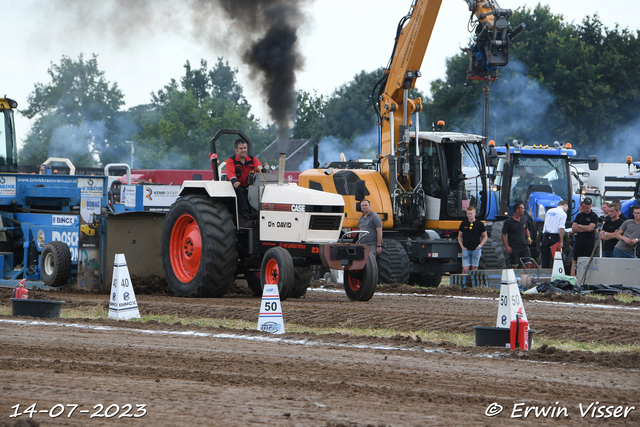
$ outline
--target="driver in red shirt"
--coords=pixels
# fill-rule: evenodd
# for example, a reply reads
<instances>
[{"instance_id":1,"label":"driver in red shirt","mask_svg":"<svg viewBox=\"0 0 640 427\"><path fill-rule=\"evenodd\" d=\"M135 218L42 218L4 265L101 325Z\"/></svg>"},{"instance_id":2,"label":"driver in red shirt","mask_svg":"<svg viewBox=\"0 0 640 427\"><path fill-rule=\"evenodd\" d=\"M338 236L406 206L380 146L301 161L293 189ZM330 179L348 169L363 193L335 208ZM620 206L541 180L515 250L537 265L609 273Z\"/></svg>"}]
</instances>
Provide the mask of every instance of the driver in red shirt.
<instances>
[{"instance_id":1,"label":"driver in red shirt","mask_svg":"<svg viewBox=\"0 0 640 427\"><path fill-rule=\"evenodd\" d=\"M261 162L255 157L247 155L247 143L242 139L237 139L234 143L236 155L227 159L226 164L226 173L229 180L232 184L235 190L237 197L237 202L240 215L242 218L242 227L251 228L252 224L249 215L249 210L247 194L248 178L252 172L261 167Z\"/></svg>"}]
</instances>

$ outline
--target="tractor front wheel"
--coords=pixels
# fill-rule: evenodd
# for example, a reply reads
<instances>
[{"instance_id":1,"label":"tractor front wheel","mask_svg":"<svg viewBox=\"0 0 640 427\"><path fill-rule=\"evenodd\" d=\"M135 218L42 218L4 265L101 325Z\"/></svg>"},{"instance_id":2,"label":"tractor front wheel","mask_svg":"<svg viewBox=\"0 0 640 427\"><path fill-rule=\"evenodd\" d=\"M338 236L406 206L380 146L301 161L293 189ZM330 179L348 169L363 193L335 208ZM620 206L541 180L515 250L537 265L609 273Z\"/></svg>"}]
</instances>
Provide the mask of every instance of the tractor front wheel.
<instances>
[{"instance_id":1,"label":"tractor front wheel","mask_svg":"<svg viewBox=\"0 0 640 427\"><path fill-rule=\"evenodd\" d=\"M370 253L367 261L363 269L359 270L344 270L344 286L346 294L351 301L367 301L371 299L375 291L378 279L378 269L375 257Z\"/></svg>"},{"instance_id":2,"label":"tractor front wheel","mask_svg":"<svg viewBox=\"0 0 640 427\"><path fill-rule=\"evenodd\" d=\"M289 295L293 289L295 272L292 257L288 251L280 247L273 247L266 252L263 259L261 269L261 282L265 285L270 285L277 284L279 293L280 300L284 301Z\"/></svg>"}]
</instances>

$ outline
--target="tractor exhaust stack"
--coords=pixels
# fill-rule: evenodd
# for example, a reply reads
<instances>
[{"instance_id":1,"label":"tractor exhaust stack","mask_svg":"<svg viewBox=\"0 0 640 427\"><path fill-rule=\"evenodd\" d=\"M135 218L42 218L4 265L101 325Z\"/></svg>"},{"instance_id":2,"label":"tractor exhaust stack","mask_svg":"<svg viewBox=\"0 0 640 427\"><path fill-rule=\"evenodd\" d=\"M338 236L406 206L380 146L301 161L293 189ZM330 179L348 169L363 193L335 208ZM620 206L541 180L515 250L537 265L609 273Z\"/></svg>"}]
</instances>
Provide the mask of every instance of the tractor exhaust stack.
<instances>
[{"instance_id":1,"label":"tractor exhaust stack","mask_svg":"<svg viewBox=\"0 0 640 427\"><path fill-rule=\"evenodd\" d=\"M286 157L286 153L280 153L279 156L278 178L278 185L281 186L284 184L285 165Z\"/></svg>"}]
</instances>

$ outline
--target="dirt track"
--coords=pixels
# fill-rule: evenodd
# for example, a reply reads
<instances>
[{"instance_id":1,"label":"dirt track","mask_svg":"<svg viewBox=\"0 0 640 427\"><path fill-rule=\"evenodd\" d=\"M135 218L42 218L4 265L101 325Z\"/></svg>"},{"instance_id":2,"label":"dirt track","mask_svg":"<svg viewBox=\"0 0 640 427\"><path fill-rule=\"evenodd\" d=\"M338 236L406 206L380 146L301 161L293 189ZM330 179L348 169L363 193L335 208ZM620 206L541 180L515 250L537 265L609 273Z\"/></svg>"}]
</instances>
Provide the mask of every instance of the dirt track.
<instances>
[{"instance_id":1,"label":"dirt track","mask_svg":"<svg viewBox=\"0 0 640 427\"><path fill-rule=\"evenodd\" d=\"M58 419L41 412L33 417L42 425L201 425L354 426L375 425L529 425L638 424L640 420L640 353L612 353L566 352L552 348L538 348L528 353L488 347L460 347L450 343L437 344L400 337L385 339L305 334L265 335L257 332L108 320L45 320L0 316L0 379L0 426L28 420L28 415L9 419L17 403L21 411L35 402L39 411L58 405L81 405L69 419L70 406ZM320 327L344 325L414 331L419 329L472 334L473 325L494 326L497 312L496 295L475 291L438 290L432 295L391 294L377 293L369 303L351 303L342 292L333 293L310 290L303 299L282 302L285 323ZM640 343L640 304L614 305L613 301L584 305L585 298L557 296L524 301L531 327L544 337L626 344ZM187 299L170 296L143 294L148 288L136 293L141 314L175 314L181 316L257 320L260 299L247 297L248 290L240 284L230 296L220 299ZM29 297L66 300L65 307L107 305L107 295L32 292ZM136 404L147 404L144 417L117 419L126 410L120 409L113 418L89 418L95 404L133 405L130 415L136 414ZM598 417L598 410L580 416L593 401L606 406L620 407L620 417ZM524 415L527 407L556 408L546 416ZM505 409L491 419L484 414L494 402ZM8 292L2 291L2 304L9 304ZM400 293L404 288L385 288Z\"/></svg>"}]
</instances>

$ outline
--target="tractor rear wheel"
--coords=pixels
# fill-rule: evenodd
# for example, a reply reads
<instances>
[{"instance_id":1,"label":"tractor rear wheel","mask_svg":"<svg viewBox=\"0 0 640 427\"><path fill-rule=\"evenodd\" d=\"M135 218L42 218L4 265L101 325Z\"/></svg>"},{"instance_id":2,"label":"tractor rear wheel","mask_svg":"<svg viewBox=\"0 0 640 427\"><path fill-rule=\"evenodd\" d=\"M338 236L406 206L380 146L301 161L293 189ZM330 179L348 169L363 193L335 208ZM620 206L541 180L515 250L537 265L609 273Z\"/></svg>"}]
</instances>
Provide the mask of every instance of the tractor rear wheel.
<instances>
[{"instance_id":1,"label":"tractor rear wheel","mask_svg":"<svg viewBox=\"0 0 640 427\"><path fill-rule=\"evenodd\" d=\"M41 277L46 286L59 287L68 283L71 271L71 255L70 250L66 243L59 241L51 241L44 246L41 257L40 266Z\"/></svg>"},{"instance_id":2,"label":"tractor rear wheel","mask_svg":"<svg viewBox=\"0 0 640 427\"><path fill-rule=\"evenodd\" d=\"M262 261L261 274L261 282L265 285L278 285L279 296L281 301L286 300L293 289L295 271L292 257L288 251L280 247L273 247L266 252Z\"/></svg>"},{"instance_id":3,"label":"tractor rear wheel","mask_svg":"<svg viewBox=\"0 0 640 427\"><path fill-rule=\"evenodd\" d=\"M370 253L367 262L362 270L344 270L344 286L347 297L353 301L369 301L372 297L376 289L378 274L378 267L374 256Z\"/></svg>"},{"instance_id":4,"label":"tractor rear wheel","mask_svg":"<svg viewBox=\"0 0 640 427\"><path fill-rule=\"evenodd\" d=\"M195 297L220 297L224 295L233 281L238 260L236 228L230 213L224 204L200 195L190 195L178 199L167 215L163 228L161 244L163 264L167 281L171 290L178 296Z\"/></svg>"}]
</instances>

